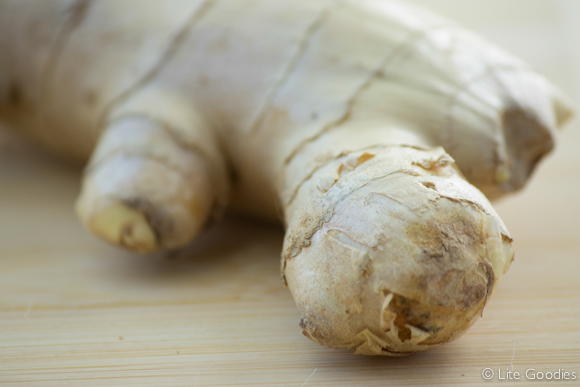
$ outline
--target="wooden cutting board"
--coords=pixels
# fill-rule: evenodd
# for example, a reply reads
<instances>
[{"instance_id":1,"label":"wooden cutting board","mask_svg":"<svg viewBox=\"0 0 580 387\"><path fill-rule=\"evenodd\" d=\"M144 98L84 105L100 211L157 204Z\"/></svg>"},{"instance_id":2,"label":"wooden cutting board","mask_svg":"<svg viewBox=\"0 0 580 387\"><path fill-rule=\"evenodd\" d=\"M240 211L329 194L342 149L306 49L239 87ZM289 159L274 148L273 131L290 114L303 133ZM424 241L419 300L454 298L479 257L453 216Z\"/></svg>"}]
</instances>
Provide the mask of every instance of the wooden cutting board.
<instances>
[{"instance_id":1,"label":"wooden cutting board","mask_svg":"<svg viewBox=\"0 0 580 387\"><path fill-rule=\"evenodd\" d=\"M0 384L24 386L111 386L115 385L162 386L318 386L455 385L499 383L512 370L521 374L521 382L538 372L576 372L575 384L580 381L580 131L578 119L561 134L558 151L544 162L524 191L496 206L515 239L516 261L502 279L481 320L461 339L433 350L403 358L370 358L325 348L300 335L299 315L290 295L279 279L279 258L283 234L280 228L233 217L209 230L189 248L177 254L139 258L106 245L89 235L75 218L72 207L78 189L80 171L0 139ZM512 0L508 1L416 0L455 18L527 60L561 86L573 98L580 102L580 32L576 20L580 13L579 0ZM485 367L495 372L491 382L482 378Z\"/></svg>"}]
</instances>

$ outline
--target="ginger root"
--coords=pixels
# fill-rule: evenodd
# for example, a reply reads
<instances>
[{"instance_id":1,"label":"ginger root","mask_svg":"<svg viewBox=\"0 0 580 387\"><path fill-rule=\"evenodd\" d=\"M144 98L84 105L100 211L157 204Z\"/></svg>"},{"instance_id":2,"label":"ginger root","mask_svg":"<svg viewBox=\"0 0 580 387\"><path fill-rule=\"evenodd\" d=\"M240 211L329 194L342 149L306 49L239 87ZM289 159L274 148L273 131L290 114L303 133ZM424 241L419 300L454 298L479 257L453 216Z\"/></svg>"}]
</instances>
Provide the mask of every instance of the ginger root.
<instances>
[{"instance_id":1,"label":"ginger root","mask_svg":"<svg viewBox=\"0 0 580 387\"><path fill-rule=\"evenodd\" d=\"M87 164L76 209L82 221L94 233L112 243L140 253L183 247L228 205L258 215L283 218L287 229L282 256L282 274L302 314L300 324L305 335L318 343L367 355L404 355L456 339L475 322L513 257L510 234L487 200L521 188L540 159L553 148L555 132L572 114L555 88L529 67L455 24L426 11L395 0L149 0L0 0L0 119L56 153Z\"/></svg>"}]
</instances>

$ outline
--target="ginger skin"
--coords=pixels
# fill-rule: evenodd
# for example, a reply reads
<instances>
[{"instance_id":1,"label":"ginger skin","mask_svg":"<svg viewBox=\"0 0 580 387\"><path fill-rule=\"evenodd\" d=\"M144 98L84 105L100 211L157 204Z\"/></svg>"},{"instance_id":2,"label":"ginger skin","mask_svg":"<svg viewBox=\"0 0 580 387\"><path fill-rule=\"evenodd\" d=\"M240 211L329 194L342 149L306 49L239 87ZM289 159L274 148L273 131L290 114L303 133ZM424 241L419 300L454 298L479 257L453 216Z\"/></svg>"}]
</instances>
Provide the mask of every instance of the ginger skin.
<instances>
[{"instance_id":1,"label":"ginger skin","mask_svg":"<svg viewBox=\"0 0 580 387\"><path fill-rule=\"evenodd\" d=\"M87 164L76 209L86 228L109 242L140 253L179 248L191 242L209 221L218 217L228 205L258 216L282 217L287 230L282 253L282 275L302 313L300 324L306 337L333 348L349 348L358 354L399 356L443 344L459 337L475 322L513 258L510 233L487 201L523 187L538 161L553 148L555 133L572 115L556 89L529 67L460 27L426 11L395 0L234 0L151 1L123 0L0 0L0 120L61 156Z\"/></svg>"}]
</instances>

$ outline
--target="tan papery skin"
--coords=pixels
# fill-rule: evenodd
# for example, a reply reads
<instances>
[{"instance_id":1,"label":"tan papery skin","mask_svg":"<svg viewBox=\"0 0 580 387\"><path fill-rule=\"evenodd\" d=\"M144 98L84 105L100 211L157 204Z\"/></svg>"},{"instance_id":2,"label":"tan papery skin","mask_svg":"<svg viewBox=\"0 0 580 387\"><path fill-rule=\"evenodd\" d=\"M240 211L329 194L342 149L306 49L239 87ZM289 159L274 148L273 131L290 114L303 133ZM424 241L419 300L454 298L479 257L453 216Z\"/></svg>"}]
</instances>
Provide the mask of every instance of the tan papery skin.
<instances>
[{"instance_id":1,"label":"tan papery skin","mask_svg":"<svg viewBox=\"0 0 580 387\"><path fill-rule=\"evenodd\" d=\"M510 234L488 201L522 187L538 161L553 148L555 132L572 114L557 89L526 65L451 22L403 2L386 0L42 0L0 0L0 120L61 156L87 164L76 208L81 221L94 233L113 243L141 253L183 247L227 206L256 215L282 218L287 229L282 254L282 275L300 309L302 333L318 343L367 355L402 355L433 347L459 337L478 319L501 275L507 270L513 258Z\"/></svg>"}]
</instances>

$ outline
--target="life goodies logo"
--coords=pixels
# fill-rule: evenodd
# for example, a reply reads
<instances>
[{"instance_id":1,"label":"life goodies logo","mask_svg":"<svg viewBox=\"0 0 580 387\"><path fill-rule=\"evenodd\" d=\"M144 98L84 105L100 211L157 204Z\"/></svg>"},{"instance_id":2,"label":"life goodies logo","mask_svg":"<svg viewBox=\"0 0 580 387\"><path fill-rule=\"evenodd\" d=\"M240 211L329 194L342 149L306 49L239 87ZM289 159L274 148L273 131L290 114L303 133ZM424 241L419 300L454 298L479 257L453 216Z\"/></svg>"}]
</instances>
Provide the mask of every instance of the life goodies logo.
<instances>
[{"instance_id":1,"label":"life goodies logo","mask_svg":"<svg viewBox=\"0 0 580 387\"><path fill-rule=\"evenodd\" d=\"M506 369L498 368L494 369L489 367L482 370L482 376L484 380L500 380L498 381L508 380L512 381L519 380L533 380L556 381L564 381L577 380L577 375L576 371L569 371L561 368L551 371L540 370L533 368L529 368L522 372L511 369Z\"/></svg>"}]
</instances>

